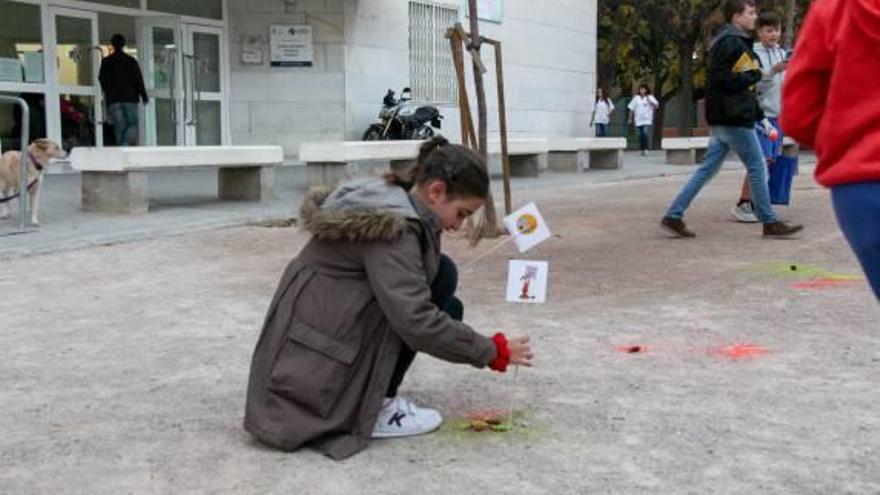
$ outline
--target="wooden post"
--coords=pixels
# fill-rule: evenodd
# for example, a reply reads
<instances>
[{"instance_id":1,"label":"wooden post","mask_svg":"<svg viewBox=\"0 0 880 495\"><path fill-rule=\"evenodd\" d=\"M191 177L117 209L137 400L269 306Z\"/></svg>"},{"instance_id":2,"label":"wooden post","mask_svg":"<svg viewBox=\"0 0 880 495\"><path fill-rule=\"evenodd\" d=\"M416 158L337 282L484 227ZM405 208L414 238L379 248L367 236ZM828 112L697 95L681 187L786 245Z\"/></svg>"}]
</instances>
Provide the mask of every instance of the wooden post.
<instances>
[{"instance_id":1,"label":"wooden post","mask_svg":"<svg viewBox=\"0 0 880 495\"><path fill-rule=\"evenodd\" d=\"M512 212L512 200L510 186L510 166L508 150L508 141L506 115L506 108L504 86L502 49L500 41L485 39L484 41L493 45L495 50L495 57L497 88L499 118L503 184L505 207L505 214L509 216Z\"/></svg>"},{"instance_id":2,"label":"wooden post","mask_svg":"<svg viewBox=\"0 0 880 495\"><path fill-rule=\"evenodd\" d=\"M477 6L477 0L468 0L470 28L468 49L471 55L474 75L474 83L477 100L478 122L478 150L488 167L487 122L487 114L485 90L483 76L485 69L480 56L480 52L482 41L479 31L479 22ZM471 238L471 245L476 245L481 237L499 237L500 231L493 196L490 189L484 209L484 217Z\"/></svg>"},{"instance_id":3,"label":"wooden post","mask_svg":"<svg viewBox=\"0 0 880 495\"><path fill-rule=\"evenodd\" d=\"M463 31L458 23L455 28L448 29L446 35L450 40L454 67L456 72L458 91L462 144L476 150L478 145L474 128L467 91L464 70L464 60L462 48L464 41L461 35Z\"/></svg>"}]
</instances>

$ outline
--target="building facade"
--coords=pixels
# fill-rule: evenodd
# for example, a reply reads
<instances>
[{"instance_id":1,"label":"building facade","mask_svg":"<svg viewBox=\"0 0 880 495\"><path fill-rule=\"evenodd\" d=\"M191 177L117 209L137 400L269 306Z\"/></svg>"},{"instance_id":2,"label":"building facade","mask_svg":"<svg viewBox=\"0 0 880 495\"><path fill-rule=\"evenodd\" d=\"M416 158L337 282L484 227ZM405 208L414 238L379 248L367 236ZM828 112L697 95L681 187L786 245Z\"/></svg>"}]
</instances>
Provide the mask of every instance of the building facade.
<instances>
[{"instance_id":1,"label":"building facade","mask_svg":"<svg viewBox=\"0 0 880 495\"><path fill-rule=\"evenodd\" d=\"M294 160L300 143L313 140L357 140L376 118L386 91L412 87L414 102L436 104L445 118L442 133L456 140L459 135L457 90L445 28L458 21L468 26L465 1L449 0L237 0L0 0L0 94L20 96L30 105L30 138L48 136L68 147L113 145L113 134L97 75L112 34L122 33L128 41L126 51L139 60L151 102L141 109L140 144L152 145L278 144ZM595 83L596 35L596 0L482 0L481 34L503 42L506 99L511 137L587 136ZM0 135L4 149L15 148L22 125L20 111L0 105ZM497 130L494 63L491 47L484 48L491 131Z\"/></svg>"}]
</instances>

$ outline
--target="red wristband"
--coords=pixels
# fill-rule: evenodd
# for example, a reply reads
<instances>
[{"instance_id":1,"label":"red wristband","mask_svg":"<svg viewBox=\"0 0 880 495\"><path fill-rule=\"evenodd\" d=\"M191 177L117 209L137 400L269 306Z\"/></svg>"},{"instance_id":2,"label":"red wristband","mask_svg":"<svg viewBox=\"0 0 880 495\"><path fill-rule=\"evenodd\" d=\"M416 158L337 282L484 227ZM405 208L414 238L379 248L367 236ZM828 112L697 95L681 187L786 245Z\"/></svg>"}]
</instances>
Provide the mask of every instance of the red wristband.
<instances>
[{"instance_id":1,"label":"red wristband","mask_svg":"<svg viewBox=\"0 0 880 495\"><path fill-rule=\"evenodd\" d=\"M506 337L503 333L496 333L492 339L496 347L496 359L490 364L490 368L495 371L501 372L505 372L510 361L511 356Z\"/></svg>"}]
</instances>

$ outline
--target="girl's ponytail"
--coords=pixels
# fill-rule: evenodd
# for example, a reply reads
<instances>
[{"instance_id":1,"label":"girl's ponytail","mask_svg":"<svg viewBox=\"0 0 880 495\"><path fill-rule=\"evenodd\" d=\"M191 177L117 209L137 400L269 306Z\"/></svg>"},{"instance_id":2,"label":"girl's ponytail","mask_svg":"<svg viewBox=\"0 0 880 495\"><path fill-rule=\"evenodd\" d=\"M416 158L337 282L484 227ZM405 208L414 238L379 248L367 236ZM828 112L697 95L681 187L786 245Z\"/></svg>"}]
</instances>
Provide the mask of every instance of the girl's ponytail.
<instances>
[{"instance_id":1,"label":"girl's ponytail","mask_svg":"<svg viewBox=\"0 0 880 495\"><path fill-rule=\"evenodd\" d=\"M408 190L418 184L423 184L435 179L443 181L447 186L447 194L452 197L471 197L484 198L488 197L489 187L489 179L483 159L473 151L463 146L449 143L447 139L441 136L437 136L421 144L415 164L403 173L394 173L386 174L386 180L391 184L397 185Z\"/></svg>"}]
</instances>

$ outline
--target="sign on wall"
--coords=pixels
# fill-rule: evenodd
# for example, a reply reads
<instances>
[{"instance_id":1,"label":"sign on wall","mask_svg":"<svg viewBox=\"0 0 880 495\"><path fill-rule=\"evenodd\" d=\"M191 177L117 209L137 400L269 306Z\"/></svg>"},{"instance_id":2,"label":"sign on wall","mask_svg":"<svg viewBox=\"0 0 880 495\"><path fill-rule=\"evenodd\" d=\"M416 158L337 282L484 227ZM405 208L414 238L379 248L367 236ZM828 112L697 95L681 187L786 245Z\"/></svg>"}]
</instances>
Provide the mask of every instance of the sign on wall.
<instances>
[{"instance_id":1,"label":"sign on wall","mask_svg":"<svg viewBox=\"0 0 880 495\"><path fill-rule=\"evenodd\" d=\"M503 19L503 0L477 0L477 4L478 18L482 20L499 23L501 23ZM464 12L468 13L467 0L465 0Z\"/></svg>"},{"instance_id":2,"label":"sign on wall","mask_svg":"<svg viewBox=\"0 0 880 495\"><path fill-rule=\"evenodd\" d=\"M312 27L307 25L270 25L270 63L272 67L311 67L313 63L313 50Z\"/></svg>"}]
</instances>

